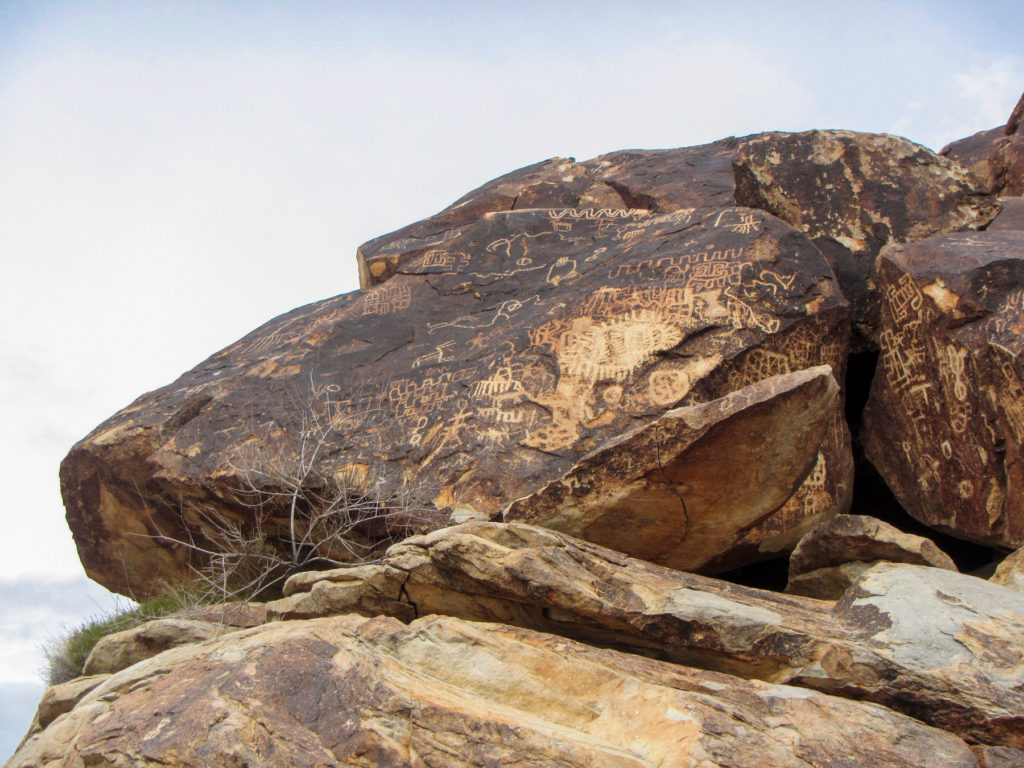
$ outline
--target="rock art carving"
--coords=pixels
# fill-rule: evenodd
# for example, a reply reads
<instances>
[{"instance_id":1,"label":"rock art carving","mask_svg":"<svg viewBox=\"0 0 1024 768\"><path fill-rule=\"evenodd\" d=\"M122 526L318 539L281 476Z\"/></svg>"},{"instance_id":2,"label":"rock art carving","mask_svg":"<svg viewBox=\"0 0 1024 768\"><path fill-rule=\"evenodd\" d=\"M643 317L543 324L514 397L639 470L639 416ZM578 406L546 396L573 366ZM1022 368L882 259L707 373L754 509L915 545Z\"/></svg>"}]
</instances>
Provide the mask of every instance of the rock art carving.
<instances>
[{"instance_id":1,"label":"rock art carving","mask_svg":"<svg viewBox=\"0 0 1024 768\"><path fill-rule=\"evenodd\" d=\"M913 244L887 248L879 258L880 330L881 352L879 368L865 414L864 441L868 455L910 514L927 524L961 537L1011 548L1024 544L1024 507L1021 500L1021 449L1024 439L1024 369L1021 364L1024 294L1024 233L1008 230L1000 232L944 235Z\"/></svg>"},{"instance_id":2,"label":"rock art carving","mask_svg":"<svg viewBox=\"0 0 1024 768\"><path fill-rule=\"evenodd\" d=\"M485 518L569 472L581 458L676 407L704 404L771 376L827 364L838 382L843 376L848 310L827 264L805 237L770 215L744 208L669 212L555 209L487 213L437 247L398 253L390 280L365 291L309 305L270 322L165 388L145 396L77 445L63 464L63 490L87 571L113 588L142 595L149 583L187 570L186 555L152 540L156 532L172 531L178 539L203 538L203 523L189 508L212 504L244 519L246 510L230 506L242 456L280 456L310 422L329 425L329 439L322 440L320 472L358 475L360 488L376 494L415 488L440 525L456 506ZM769 510L739 512L741 561L762 558L793 544L812 521L845 509L850 489L849 435L837 408L794 481L799 485L820 453L818 472L805 489L793 487ZM737 559L720 551L708 568L731 567ZM521 247L489 247L514 241L530 243Z\"/></svg>"}]
</instances>

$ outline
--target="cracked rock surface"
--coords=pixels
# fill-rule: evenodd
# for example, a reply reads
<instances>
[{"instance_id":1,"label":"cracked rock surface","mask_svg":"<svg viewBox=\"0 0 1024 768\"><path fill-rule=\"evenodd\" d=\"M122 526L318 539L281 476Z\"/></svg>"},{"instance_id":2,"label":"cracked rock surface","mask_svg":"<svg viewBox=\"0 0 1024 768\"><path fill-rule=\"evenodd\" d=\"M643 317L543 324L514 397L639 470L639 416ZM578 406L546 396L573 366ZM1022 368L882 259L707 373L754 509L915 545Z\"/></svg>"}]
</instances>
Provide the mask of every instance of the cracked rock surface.
<instances>
[{"instance_id":1,"label":"cracked rock surface","mask_svg":"<svg viewBox=\"0 0 1024 768\"><path fill-rule=\"evenodd\" d=\"M63 463L61 478L69 523L88 575L113 590L142 596L163 580L188 576L197 552L168 542L217 540L210 511L244 526L280 488L273 478L311 454L313 478L344 478L352 494L403 494L434 528L446 524L453 513L490 519L517 501L515 515L529 515L520 500L569 475L583 457L609 457L634 500L641 500L643 483L665 486L670 477L652 477L652 449L690 440L686 419L668 418L654 438L640 436L635 472L613 457L616 440L657 423L672 409L703 406L771 378L826 365L841 382L845 364L849 311L828 265L806 237L769 214L750 209L722 208L665 213L559 209L487 213L437 249L412 249L399 260L396 275L378 286L297 309L271 321L163 388L143 396L78 442ZM726 567L771 556L791 546L816 521L847 508L852 468L848 430L833 390L790 439L781 420L751 422L750 443L770 443L781 462L777 472L745 466L747 496L734 508L695 499L695 513L722 515L720 548L690 560L672 559L680 567ZM626 520L650 517L646 536L680 540L688 536L682 516L631 503L608 511L592 526L602 542L614 546L614 513ZM403 531L383 524L353 528L354 550L365 552ZM288 510L284 508L263 523L269 541L288 535ZM707 481L697 478L694 494L709 499ZM690 476L671 468L683 493ZM604 501L593 493L578 503L582 507ZM569 524L586 537L589 523Z\"/></svg>"},{"instance_id":2,"label":"cracked rock surface","mask_svg":"<svg viewBox=\"0 0 1024 768\"><path fill-rule=\"evenodd\" d=\"M963 538L1010 549L1024 545L1024 340L1024 231L1001 231L941 235L916 243L886 248L879 257L877 278L880 297L880 361L866 409L862 440L867 454L908 513L928 525Z\"/></svg>"},{"instance_id":3,"label":"cracked rock surface","mask_svg":"<svg viewBox=\"0 0 1024 768\"><path fill-rule=\"evenodd\" d=\"M979 763L967 745L957 737L886 709L805 690L690 669L518 628L442 617L420 619L407 626L393 619L340 616L269 624L190 647L174 649L107 678L46 729L28 739L7 763L8 768L67 765L112 766L165 766L228 765L469 767L505 763L521 766L710 767L873 765L897 767L928 764L972 768Z\"/></svg>"},{"instance_id":4,"label":"cracked rock surface","mask_svg":"<svg viewBox=\"0 0 1024 768\"><path fill-rule=\"evenodd\" d=\"M289 597L267 606L270 616L285 619L366 610L407 619L410 615L445 614L478 621L498 621L742 677L791 684L884 704L976 742L1024 748L1024 664L1018 639L1024 631L1024 597L1018 592L949 570L902 564L879 564L863 573L837 603L753 589L656 566L552 531L521 524L469 523L396 544L381 565L363 567L357 576L343 570L295 578L288 586Z\"/></svg>"}]
</instances>

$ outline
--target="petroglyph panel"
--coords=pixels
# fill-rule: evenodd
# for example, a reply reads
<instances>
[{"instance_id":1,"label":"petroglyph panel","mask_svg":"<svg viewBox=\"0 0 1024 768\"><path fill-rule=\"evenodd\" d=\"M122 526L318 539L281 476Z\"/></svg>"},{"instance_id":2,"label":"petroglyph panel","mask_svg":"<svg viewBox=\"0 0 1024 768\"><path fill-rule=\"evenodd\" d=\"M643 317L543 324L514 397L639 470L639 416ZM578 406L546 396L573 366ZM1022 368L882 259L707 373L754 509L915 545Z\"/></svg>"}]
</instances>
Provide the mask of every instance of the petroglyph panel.
<instances>
[{"instance_id":1,"label":"petroglyph panel","mask_svg":"<svg viewBox=\"0 0 1024 768\"><path fill-rule=\"evenodd\" d=\"M881 362L866 413L865 439L868 454L909 512L924 522L963 537L1006 547L1024 544L1024 471L1021 467L1024 405L1020 301L1024 279L1024 233L974 233L939 236L910 245L885 249L879 260Z\"/></svg>"},{"instance_id":2,"label":"petroglyph panel","mask_svg":"<svg viewBox=\"0 0 1024 768\"><path fill-rule=\"evenodd\" d=\"M146 448L156 467L166 454L167 476L196 477L207 496L226 499L233 475L215 458L256 439L246 413L259 412L259 424L300 431L307 412L331 427L317 450L318 461L361 464L366 484L401 481L440 506L439 524L455 506L486 518L572 468L578 461L673 408L707 402L743 388L740 380L769 378L787 369L794 371L842 357L848 311L827 263L805 237L772 216L743 209L688 210L657 214L635 209L559 209L487 213L440 241L409 238L407 251L398 241L389 244L389 280L353 297L314 304L279 320L186 375L184 382L156 393L130 417L159 425L181 390L216 382L218 395L182 429L182 445L197 446L195 456L185 456L171 444ZM822 438L827 477L840 465L838 440ZM262 378L249 372L272 361L275 375ZM791 504L805 512L811 503L799 496ZM797 511L784 517L786 525L800 525ZM808 498L822 490L816 480L809 483ZM803 341L788 352L787 339ZM165 503L167 518L178 512Z\"/></svg>"}]
</instances>

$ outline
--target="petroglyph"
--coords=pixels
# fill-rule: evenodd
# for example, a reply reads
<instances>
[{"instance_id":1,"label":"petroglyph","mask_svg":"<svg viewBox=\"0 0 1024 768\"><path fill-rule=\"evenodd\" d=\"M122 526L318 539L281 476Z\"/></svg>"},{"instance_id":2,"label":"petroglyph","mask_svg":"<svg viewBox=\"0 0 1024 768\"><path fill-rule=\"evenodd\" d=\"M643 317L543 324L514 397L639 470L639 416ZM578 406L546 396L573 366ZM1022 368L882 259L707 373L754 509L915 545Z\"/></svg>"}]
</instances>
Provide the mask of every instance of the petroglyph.
<instances>
[{"instance_id":1,"label":"petroglyph","mask_svg":"<svg viewBox=\"0 0 1024 768\"><path fill-rule=\"evenodd\" d=\"M472 314L463 315L451 321L432 323L427 324L429 335L445 328L480 329L493 326L501 322L510 320L514 314L518 312L528 305L540 303L540 297L536 295L524 300L512 299L503 301L496 307L487 308Z\"/></svg>"},{"instance_id":2,"label":"petroglyph","mask_svg":"<svg viewBox=\"0 0 1024 768\"><path fill-rule=\"evenodd\" d=\"M726 228L737 234L754 234L760 231L763 225L763 214L757 211L751 210L728 209L722 211L715 217L711 226Z\"/></svg>"},{"instance_id":3,"label":"petroglyph","mask_svg":"<svg viewBox=\"0 0 1024 768\"><path fill-rule=\"evenodd\" d=\"M598 209L578 209L569 208L549 210L548 216L555 221L622 219L630 219L634 221L640 221L651 217L651 212L645 209L612 209L608 208Z\"/></svg>"},{"instance_id":4,"label":"petroglyph","mask_svg":"<svg viewBox=\"0 0 1024 768\"><path fill-rule=\"evenodd\" d=\"M689 392L691 385L690 377L684 369L678 368L659 369L651 373L648 382L648 396L652 403L661 406L677 403Z\"/></svg>"},{"instance_id":5,"label":"petroglyph","mask_svg":"<svg viewBox=\"0 0 1024 768\"><path fill-rule=\"evenodd\" d=\"M389 282L365 293L362 302L362 313L366 316L372 315L389 314L407 309L411 302L411 289L409 285Z\"/></svg>"},{"instance_id":6,"label":"petroglyph","mask_svg":"<svg viewBox=\"0 0 1024 768\"><path fill-rule=\"evenodd\" d=\"M436 346L432 352L426 354L416 358L413 362L412 367L416 368L426 364L438 364L456 359L452 353L457 343L453 340L447 340Z\"/></svg>"},{"instance_id":7,"label":"petroglyph","mask_svg":"<svg viewBox=\"0 0 1024 768\"><path fill-rule=\"evenodd\" d=\"M660 315L647 311L637 311L610 321L595 323L592 318L582 317L574 320L570 330L560 340L558 358L563 374L589 381L623 378L659 352L672 348L682 340L683 334L678 326Z\"/></svg>"},{"instance_id":8,"label":"petroglyph","mask_svg":"<svg viewBox=\"0 0 1024 768\"><path fill-rule=\"evenodd\" d=\"M426 274L434 272L462 272L469 266L472 260L468 253L459 251L453 252L441 249L433 249L425 252L418 261L408 267L405 271L421 274Z\"/></svg>"}]
</instances>

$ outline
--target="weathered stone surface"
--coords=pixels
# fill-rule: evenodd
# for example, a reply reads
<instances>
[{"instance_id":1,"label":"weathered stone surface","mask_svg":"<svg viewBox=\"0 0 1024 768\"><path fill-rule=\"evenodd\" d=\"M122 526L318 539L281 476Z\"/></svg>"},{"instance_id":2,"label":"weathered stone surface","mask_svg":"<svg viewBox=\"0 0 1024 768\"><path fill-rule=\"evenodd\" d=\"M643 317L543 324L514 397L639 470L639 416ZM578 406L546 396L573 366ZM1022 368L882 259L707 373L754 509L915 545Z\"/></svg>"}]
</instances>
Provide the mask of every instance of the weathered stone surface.
<instances>
[{"instance_id":1,"label":"weathered stone surface","mask_svg":"<svg viewBox=\"0 0 1024 768\"><path fill-rule=\"evenodd\" d=\"M741 139L731 137L708 144L669 150L624 150L602 155L584 163L595 177L615 188L629 208L642 208L657 212L668 212L691 208L723 207L734 205L734 184L732 161Z\"/></svg>"},{"instance_id":2,"label":"weathered stone surface","mask_svg":"<svg viewBox=\"0 0 1024 768\"><path fill-rule=\"evenodd\" d=\"M939 155L956 162L962 167L972 173L985 190L991 191L991 177L992 173L991 158L997 142L1006 136L1004 126L978 132L970 136L953 142L940 150Z\"/></svg>"},{"instance_id":3,"label":"weathered stone surface","mask_svg":"<svg viewBox=\"0 0 1024 768\"><path fill-rule=\"evenodd\" d=\"M365 243L359 249L357 255L361 287L366 288L384 281L393 275L397 260L394 255L407 252L412 248L426 249L443 247L443 243L459 232L459 228L472 223L487 213L540 208L589 208L619 210L630 208L612 187L594 178L587 167L571 158L552 158L499 177L468 193L437 214Z\"/></svg>"},{"instance_id":4,"label":"weathered stone surface","mask_svg":"<svg viewBox=\"0 0 1024 768\"><path fill-rule=\"evenodd\" d=\"M753 589L656 566L550 530L520 524L470 523L410 539L391 548L375 578L394 581L389 592L415 608L418 616L436 613L483 621L498 621L742 677L798 685L883 704L976 742L1024 748L1024 595L954 571L902 564L879 564L870 569L835 603ZM324 583L336 611L359 609L358 581ZM310 616L315 602L294 591L285 601L267 605L272 617ZM381 587L368 584L365 589L379 592Z\"/></svg>"},{"instance_id":5,"label":"weathered stone surface","mask_svg":"<svg viewBox=\"0 0 1024 768\"><path fill-rule=\"evenodd\" d=\"M982 187L993 194L1005 196L1019 196L1024 194L1024 134L1018 133L1011 136L1003 136L1000 128L985 131L952 144L942 151L944 155L958 162L974 174Z\"/></svg>"},{"instance_id":6,"label":"weathered stone surface","mask_svg":"<svg viewBox=\"0 0 1024 768\"><path fill-rule=\"evenodd\" d=\"M1024 93L1023 93L1012 111L1005 127L1005 133L1009 136L1021 132L1021 127L1024 122Z\"/></svg>"},{"instance_id":7,"label":"weathered stone surface","mask_svg":"<svg viewBox=\"0 0 1024 768\"><path fill-rule=\"evenodd\" d=\"M1018 197L1004 197L999 199L1003 209L987 228L987 231L1016 230L1024 230L1024 198Z\"/></svg>"},{"instance_id":8,"label":"weathered stone surface","mask_svg":"<svg viewBox=\"0 0 1024 768\"><path fill-rule=\"evenodd\" d=\"M1010 116L1005 126L984 131L954 142L942 149L941 154L959 163L973 173L986 189L995 194L1010 196L1024 195L1024 133L1020 129L1024 106L1024 95L1022 95Z\"/></svg>"},{"instance_id":9,"label":"weathered stone surface","mask_svg":"<svg viewBox=\"0 0 1024 768\"><path fill-rule=\"evenodd\" d=\"M728 567L743 534L785 505L816 463L825 434L839 415L839 389L828 366L768 378L711 402L670 410L650 424L636 428L579 460L570 471L531 495L513 502L503 515L505 521L521 521L545 526L679 570L720 569ZM797 526L793 526L793 544L798 537ZM837 511L825 508L819 517Z\"/></svg>"},{"instance_id":10,"label":"weathered stone surface","mask_svg":"<svg viewBox=\"0 0 1024 768\"><path fill-rule=\"evenodd\" d=\"M1012 196L1024 195L1024 133L1019 132L999 140L994 147L990 162L990 175L988 181L989 187L993 194Z\"/></svg>"},{"instance_id":11,"label":"weathered stone surface","mask_svg":"<svg viewBox=\"0 0 1024 768\"><path fill-rule=\"evenodd\" d=\"M825 654L818 666L802 670L800 683L819 689L859 696L866 682L870 700L889 702L893 707L976 742L1024 749L1024 646L1021 639L1024 628L1024 601L1014 592L977 578L942 569L883 563L866 572L836 604L835 618L856 633L860 641L874 647L895 675L884 681L858 681L862 673L839 672L845 665L861 663L858 658Z\"/></svg>"},{"instance_id":12,"label":"weathered stone surface","mask_svg":"<svg viewBox=\"0 0 1024 768\"><path fill-rule=\"evenodd\" d=\"M734 160L737 204L760 208L775 214L809 235L829 260L848 299L853 303L855 320L868 336L873 336L869 297L873 285L874 261L881 248L889 243L919 240L940 233L983 227L999 212L998 203L957 165L925 148L895 136L838 131L813 131L792 134L768 133L743 139Z\"/></svg>"},{"instance_id":13,"label":"weathered stone surface","mask_svg":"<svg viewBox=\"0 0 1024 768\"><path fill-rule=\"evenodd\" d=\"M974 746L972 750L978 758L979 768L1021 768L1024 764L1024 751L1006 747Z\"/></svg>"},{"instance_id":14,"label":"weathered stone surface","mask_svg":"<svg viewBox=\"0 0 1024 768\"><path fill-rule=\"evenodd\" d=\"M176 649L115 675L41 733L28 740L6 765L12 768L53 765L123 766L267 765L310 766L362 765L452 768L488 765L610 767L673 766L878 766L937 765L973 768L978 761L961 739L879 707L792 688L742 680L586 646L521 629L434 617L405 626L391 619L363 619L347 616L267 625L194 647Z\"/></svg>"},{"instance_id":15,"label":"weathered stone surface","mask_svg":"<svg viewBox=\"0 0 1024 768\"><path fill-rule=\"evenodd\" d=\"M1024 592L1024 547L1007 556L997 567L990 580L994 583Z\"/></svg>"},{"instance_id":16,"label":"weathered stone surface","mask_svg":"<svg viewBox=\"0 0 1024 768\"><path fill-rule=\"evenodd\" d=\"M828 566L814 569L805 573L790 574L786 589L786 593L824 600L838 600L862 574L881 561L862 561L858 560L834 566Z\"/></svg>"},{"instance_id":17,"label":"weathered stone surface","mask_svg":"<svg viewBox=\"0 0 1024 768\"><path fill-rule=\"evenodd\" d=\"M37 710L34 727L45 728L59 716L69 711L85 696L108 678L110 674L97 674L88 676L82 676L61 684L49 687L44 693Z\"/></svg>"},{"instance_id":18,"label":"weathered stone surface","mask_svg":"<svg viewBox=\"0 0 1024 768\"><path fill-rule=\"evenodd\" d=\"M396 274L396 265L412 253L445 248L444 243L459 234L464 226L472 223L487 213L540 208L569 208L602 210L609 215L632 209L663 213L689 209L733 206L733 184L732 159L739 140L729 138L706 145L666 150L626 150L610 153L579 164L572 159L555 158L517 170L489 182L470 192L439 213L366 243L359 248L357 255L361 287L366 288L384 281Z\"/></svg>"},{"instance_id":19,"label":"weathered stone surface","mask_svg":"<svg viewBox=\"0 0 1024 768\"><path fill-rule=\"evenodd\" d=\"M839 515L825 521L800 539L789 560L789 581L787 592L825 599L838 599L871 563L878 561L898 562L957 570L955 563L929 539L903 532L891 525L875 518L861 515ZM862 568L836 568L858 562L862 564ZM828 569L827 573L813 573L821 569Z\"/></svg>"},{"instance_id":20,"label":"weathered stone surface","mask_svg":"<svg viewBox=\"0 0 1024 768\"><path fill-rule=\"evenodd\" d=\"M172 618L181 618L214 623L227 627L246 628L260 625L267 620L266 608L264 603L255 601L235 601L210 605L201 605L176 613Z\"/></svg>"},{"instance_id":21,"label":"weathered stone surface","mask_svg":"<svg viewBox=\"0 0 1024 768\"><path fill-rule=\"evenodd\" d=\"M150 621L133 628L105 636L98 641L86 660L83 670L84 675L98 675L116 672L171 648L196 643L216 637L233 629L224 625L212 622L175 618L163 618Z\"/></svg>"},{"instance_id":22,"label":"weathered stone surface","mask_svg":"<svg viewBox=\"0 0 1024 768\"><path fill-rule=\"evenodd\" d=\"M244 524L254 510L237 502L238 490L254 480L245 465L297 463L302 449L316 446L314 476L344 476L354 491L382 494L411 489L429 496L436 526L453 512L489 517L570 472L575 463L622 435L657 421L668 410L709 402L771 376L827 364L842 381L850 313L828 265L806 237L771 215L746 208L668 213L544 210L487 214L436 249L415 249L397 259L396 276L371 289L309 305L277 318L160 390L144 395L77 444L62 465L62 489L81 558L89 575L113 590L143 595L160 580L188 574L188 552L158 539L160 535L201 542L210 529L199 510L212 507ZM849 494L850 460L847 428L837 412L810 474L789 500L764 520L736 511L747 527L741 545L756 556L783 548L822 515L842 511ZM365 545L408 531L401 514L352 532ZM264 523L269 540L288 533L288 511ZM266 474L256 478L267 492L277 490ZM651 457L638 457L647 473Z\"/></svg>"},{"instance_id":23,"label":"weathered stone surface","mask_svg":"<svg viewBox=\"0 0 1024 768\"><path fill-rule=\"evenodd\" d=\"M862 439L867 454L908 512L926 524L960 537L1011 549L1024 545L1024 339L1024 232L1002 231L943 235L913 244L889 247L879 257L880 327L881 357L866 411Z\"/></svg>"}]
</instances>

